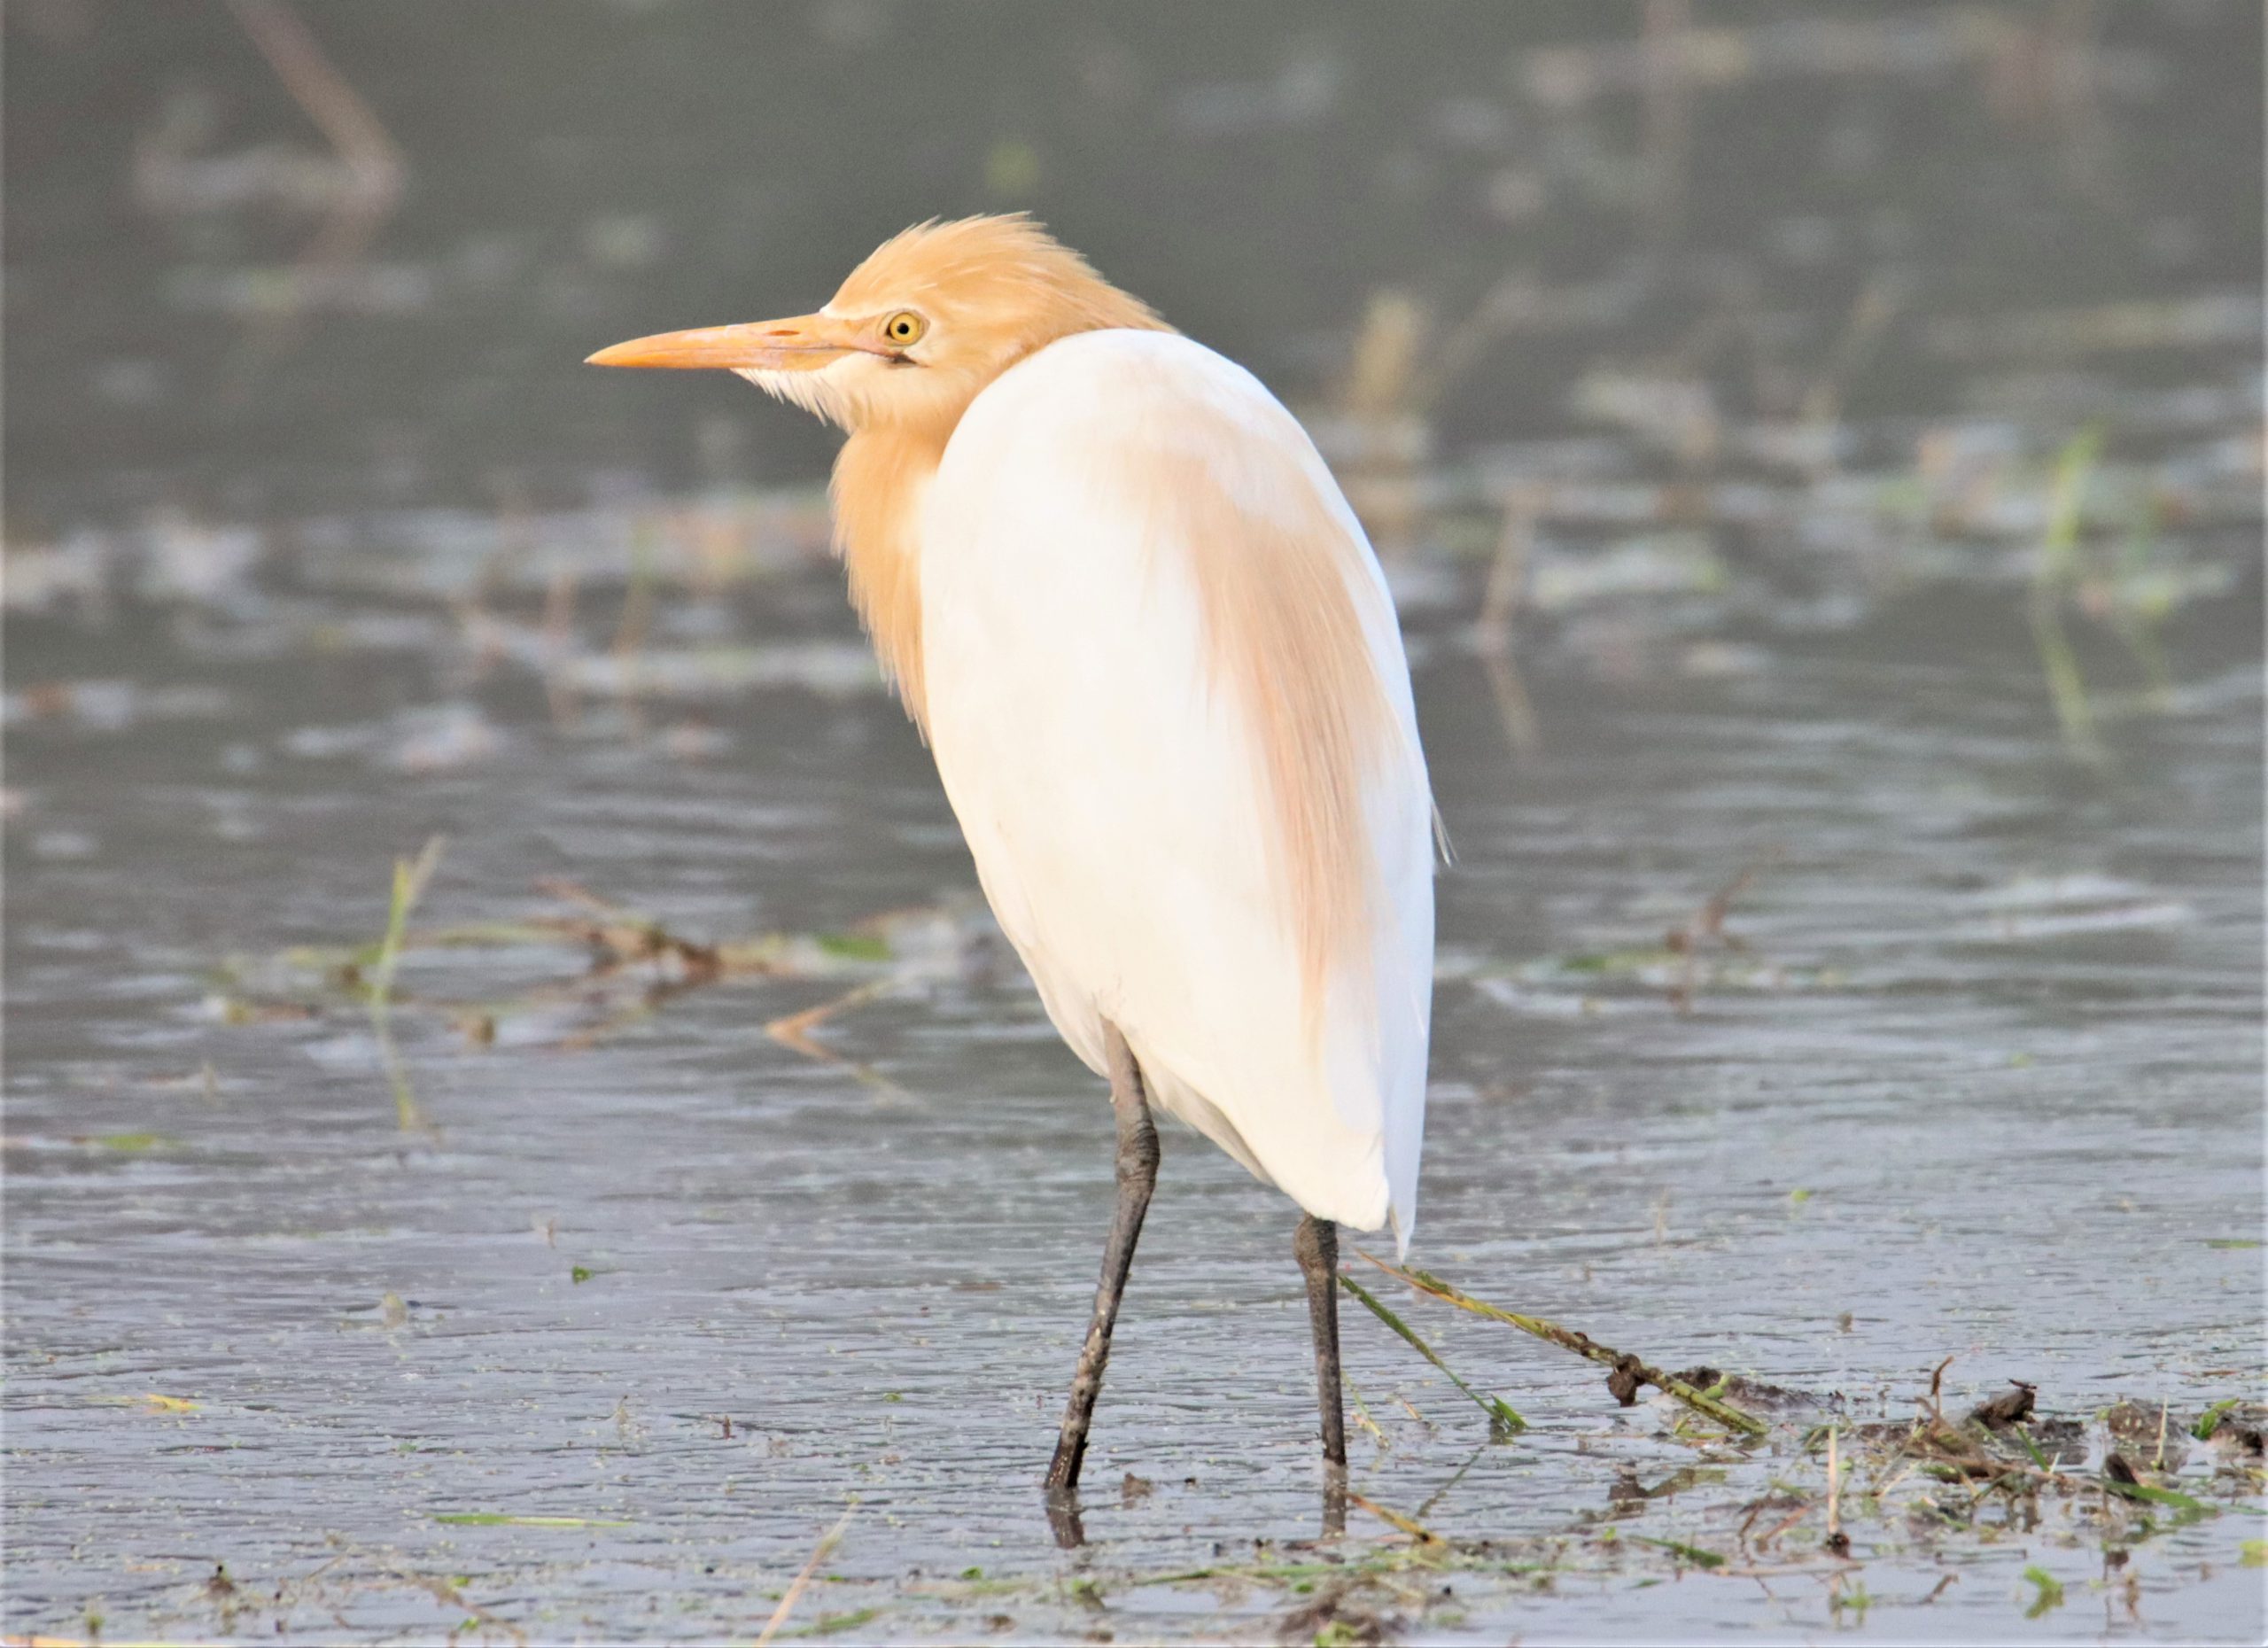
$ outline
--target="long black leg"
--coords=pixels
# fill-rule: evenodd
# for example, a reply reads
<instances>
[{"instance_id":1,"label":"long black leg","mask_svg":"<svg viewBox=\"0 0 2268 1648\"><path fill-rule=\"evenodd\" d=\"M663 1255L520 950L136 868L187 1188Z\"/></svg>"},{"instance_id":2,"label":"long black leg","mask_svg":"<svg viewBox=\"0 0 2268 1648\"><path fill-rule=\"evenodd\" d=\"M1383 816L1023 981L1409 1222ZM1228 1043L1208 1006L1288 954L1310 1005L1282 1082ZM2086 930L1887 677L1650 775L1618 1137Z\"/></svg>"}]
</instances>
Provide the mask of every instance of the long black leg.
<instances>
[{"instance_id":1,"label":"long black leg","mask_svg":"<svg viewBox=\"0 0 2268 1648\"><path fill-rule=\"evenodd\" d=\"M1337 1311L1338 1262L1335 1224L1309 1214L1303 1217L1295 1237L1294 1250L1305 1277L1317 1368L1318 1405L1325 1463L1343 1472L1347 1460L1344 1426Z\"/></svg>"},{"instance_id":2,"label":"long black leg","mask_svg":"<svg viewBox=\"0 0 2268 1648\"><path fill-rule=\"evenodd\" d=\"M1087 1444L1090 1423L1101 1384L1120 1302L1154 1184L1161 1154L1138 1067L1119 1029L1107 1022L1104 1027L1112 1102L1116 1122L1115 1208L1103 1260L1091 1320L1079 1358L1057 1446L1045 1481L1051 1490L1076 1488Z\"/></svg>"}]
</instances>

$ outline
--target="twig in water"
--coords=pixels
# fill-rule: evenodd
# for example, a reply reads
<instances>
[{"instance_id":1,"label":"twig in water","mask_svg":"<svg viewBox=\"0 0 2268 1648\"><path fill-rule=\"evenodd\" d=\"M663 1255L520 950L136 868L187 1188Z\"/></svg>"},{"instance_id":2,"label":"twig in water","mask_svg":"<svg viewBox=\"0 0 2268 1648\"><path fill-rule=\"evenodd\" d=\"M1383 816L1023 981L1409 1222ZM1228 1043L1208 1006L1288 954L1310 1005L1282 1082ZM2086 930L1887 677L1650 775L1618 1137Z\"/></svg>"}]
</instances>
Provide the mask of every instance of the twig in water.
<instances>
[{"instance_id":1,"label":"twig in water","mask_svg":"<svg viewBox=\"0 0 2268 1648\"><path fill-rule=\"evenodd\" d=\"M772 1020L764 1026L766 1036L803 1055L826 1062L843 1062L841 1056L812 1038L809 1032L838 1014L882 995L897 983L894 978L885 977L866 982L813 1007Z\"/></svg>"},{"instance_id":2,"label":"twig in water","mask_svg":"<svg viewBox=\"0 0 2268 1648\"><path fill-rule=\"evenodd\" d=\"M1342 1380L1354 1410L1354 1416L1357 1424L1371 1434L1382 1452L1388 1450L1391 1445L1388 1438L1371 1414L1354 1381L1342 1371Z\"/></svg>"},{"instance_id":3,"label":"twig in water","mask_svg":"<svg viewBox=\"0 0 2268 1648\"><path fill-rule=\"evenodd\" d=\"M1413 1519L1383 1506L1350 1489L1347 1496L1348 1501L1422 1543L1437 1544L1443 1543L1441 1537Z\"/></svg>"},{"instance_id":4,"label":"twig in water","mask_svg":"<svg viewBox=\"0 0 2268 1648\"><path fill-rule=\"evenodd\" d=\"M394 865L387 924L375 960L371 987L372 1015L383 1021L390 1007L391 988L405 939L408 916L437 868L446 844L445 837L436 836L429 839L415 859L397 859Z\"/></svg>"},{"instance_id":5,"label":"twig in water","mask_svg":"<svg viewBox=\"0 0 2268 1648\"><path fill-rule=\"evenodd\" d=\"M601 1019L562 1038L551 1045L561 1053L584 1053L630 1026L652 1017L672 999L708 981L703 977L691 976L672 981L660 980L649 984L636 998L608 1013Z\"/></svg>"},{"instance_id":6,"label":"twig in water","mask_svg":"<svg viewBox=\"0 0 2268 1648\"><path fill-rule=\"evenodd\" d=\"M855 1503L821 1538L788 1586L768 1621L755 1639L755 1648L765 1648L772 1643L820 1563L827 1558L844 1534L857 1509Z\"/></svg>"},{"instance_id":7,"label":"twig in water","mask_svg":"<svg viewBox=\"0 0 2268 1648\"><path fill-rule=\"evenodd\" d=\"M421 929L413 921L431 866L413 862L386 932L359 944L289 947L262 960L229 959L219 972L237 992L312 990L317 999L266 1000L241 992L221 1003L230 1024L320 1016L334 993L388 1030L396 1008L448 1018L485 1045L504 1018L568 1008L593 1022L549 1045L574 1052L644 1019L680 994L720 982L858 977L881 985L778 1021L773 1034L804 1056L846 1063L862 1082L885 1093L903 1096L879 1074L833 1055L811 1032L819 1022L882 993L913 985L950 962L917 941L912 954L902 952L890 934L899 924L944 923L957 936L959 917L944 908L884 912L843 933L770 933L708 944L680 936L654 916L560 879L538 880L537 890L581 907L573 912ZM588 965L572 978L547 979L499 999L446 999L400 987L397 971L413 952L439 949L492 950L579 947Z\"/></svg>"},{"instance_id":8,"label":"twig in water","mask_svg":"<svg viewBox=\"0 0 2268 1648\"><path fill-rule=\"evenodd\" d=\"M2101 740L2078 658L2063 625L2061 609L2065 592L2077 578L2076 564L2085 490L2101 447L2101 430L2091 427L2073 439L2059 455L2051 501L2049 524L2043 540L2027 605L2029 620L2066 750L2074 759L2098 768L2109 765L2109 750Z\"/></svg>"},{"instance_id":9,"label":"twig in water","mask_svg":"<svg viewBox=\"0 0 2268 1648\"><path fill-rule=\"evenodd\" d=\"M680 963L689 983L709 982L722 970L723 963L716 946L698 944L674 935L655 919L592 892L574 882L548 876L535 881L536 890L586 907L603 919L599 924L579 923L565 924L563 929L580 934L593 947L622 960L657 960L667 955Z\"/></svg>"},{"instance_id":10,"label":"twig in water","mask_svg":"<svg viewBox=\"0 0 2268 1648\"><path fill-rule=\"evenodd\" d=\"M409 914L436 870L446 845L443 836L431 836L415 859L395 860L387 924L372 972L368 1010L395 1102L400 1130L407 1131L428 1126L417 1105L392 1034L390 1020L393 981L398 968Z\"/></svg>"},{"instance_id":11,"label":"twig in water","mask_svg":"<svg viewBox=\"0 0 2268 1648\"><path fill-rule=\"evenodd\" d=\"M1541 1318L1517 1313L1479 1301L1425 1271L1394 1265L1357 1250L1359 1255L1410 1287L1484 1318L1505 1323L1614 1370L1608 1385L1619 1402L1629 1406L1639 1385L1650 1385L1729 1428L1751 1436L1766 1436L1770 1428L1763 1420L1630 1356L1597 1343L1586 1335Z\"/></svg>"},{"instance_id":12,"label":"twig in water","mask_svg":"<svg viewBox=\"0 0 2268 1648\"><path fill-rule=\"evenodd\" d=\"M524 1631L465 1597L461 1590L448 1579L425 1575L390 1561L384 1565L385 1571L411 1585L423 1590L449 1608L463 1610L470 1618L486 1629L504 1631L517 1643L526 1644L528 1638Z\"/></svg>"},{"instance_id":13,"label":"twig in water","mask_svg":"<svg viewBox=\"0 0 2268 1648\"><path fill-rule=\"evenodd\" d=\"M1418 471L1428 445L1429 426L1418 375L1418 357L1429 329L1425 310L1407 293L1388 288L1371 292L1352 347L1349 371L1335 394L1338 420L1350 446L1342 468L1348 497L1371 535L1381 560L1390 565L1408 553L1426 506Z\"/></svg>"},{"instance_id":14,"label":"twig in water","mask_svg":"<svg viewBox=\"0 0 2268 1648\"><path fill-rule=\"evenodd\" d=\"M1828 1496L1826 1510L1827 1531L1825 1545L1829 1551L1839 1556L1847 1556L1850 1547L1848 1536L1842 1531L1839 1515L1840 1477L1837 1427L1829 1426L1828 1441Z\"/></svg>"},{"instance_id":15,"label":"twig in water","mask_svg":"<svg viewBox=\"0 0 2268 1648\"><path fill-rule=\"evenodd\" d=\"M1941 1406L1941 1388L1943 1375L1955 1356L1949 1355L1933 1368L1930 1380L1929 1400L1931 1419L1935 1426L1941 1426L1945 1424Z\"/></svg>"},{"instance_id":16,"label":"twig in water","mask_svg":"<svg viewBox=\"0 0 2268 1648\"><path fill-rule=\"evenodd\" d=\"M1804 422L1817 426L1838 423L1843 410L1845 386L1855 377L1903 307L1906 295L1902 284L1893 277L1879 275L1869 280L1858 296L1841 334L1829 353L1828 360L1802 398L1799 414Z\"/></svg>"},{"instance_id":17,"label":"twig in water","mask_svg":"<svg viewBox=\"0 0 2268 1648\"><path fill-rule=\"evenodd\" d=\"M1475 622L1476 645L1508 742L1516 758L1532 758L1542 751L1541 727L1513 655L1513 616L1525 583L1534 540L1535 503L1525 492L1507 498L1498 549L1488 573L1480 611Z\"/></svg>"},{"instance_id":18,"label":"twig in water","mask_svg":"<svg viewBox=\"0 0 2268 1648\"><path fill-rule=\"evenodd\" d=\"M323 134L347 168L350 183L333 205L325 222L299 253L282 302L261 312L232 373L231 397L243 393L250 367L290 343L321 283L354 264L393 211L408 175L403 155L371 108L329 59L304 22L283 0L230 0L230 11L290 95Z\"/></svg>"},{"instance_id":19,"label":"twig in water","mask_svg":"<svg viewBox=\"0 0 2268 1648\"><path fill-rule=\"evenodd\" d=\"M1755 1543L1760 1546L1767 1544L1787 1530L1808 1513L1813 1507L1812 1502L1806 1501L1789 1512L1783 1519L1757 1538Z\"/></svg>"},{"instance_id":20,"label":"twig in water","mask_svg":"<svg viewBox=\"0 0 2268 1648\"><path fill-rule=\"evenodd\" d=\"M1729 950L1746 950L1744 943L1723 930L1734 900L1751 885L1760 871L1778 858L1782 850L1775 846L1745 866L1712 894L1683 925L1666 933L1665 946L1681 958L1679 978L1670 991L1672 1007L1682 1014L1691 1012L1697 977L1697 956L1705 942L1714 942Z\"/></svg>"},{"instance_id":21,"label":"twig in water","mask_svg":"<svg viewBox=\"0 0 2268 1648\"><path fill-rule=\"evenodd\" d=\"M1445 1364L1438 1354L1384 1304L1343 1272L1340 1276L1340 1284L1394 1332L1449 1379L1453 1385L1489 1415L1492 1434L1500 1432L1507 1435L1527 1427L1524 1419L1500 1398L1481 1395Z\"/></svg>"},{"instance_id":22,"label":"twig in water","mask_svg":"<svg viewBox=\"0 0 2268 1648\"><path fill-rule=\"evenodd\" d=\"M1422 1521L1432 1511L1464 1478L1486 1450L1485 1445L1474 1450L1442 1485L1420 1505L1413 1514L1415 1520Z\"/></svg>"},{"instance_id":23,"label":"twig in water","mask_svg":"<svg viewBox=\"0 0 2268 1648\"><path fill-rule=\"evenodd\" d=\"M868 1065L846 1057L813 1038L810 1032L837 1014L890 992L902 980L896 975L869 981L805 1010L770 1021L763 1027L767 1037L799 1054L824 1063L842 1066L865 1084L883 1094L903 1097L903 1090Z\"/></svg>"}]
</instances>

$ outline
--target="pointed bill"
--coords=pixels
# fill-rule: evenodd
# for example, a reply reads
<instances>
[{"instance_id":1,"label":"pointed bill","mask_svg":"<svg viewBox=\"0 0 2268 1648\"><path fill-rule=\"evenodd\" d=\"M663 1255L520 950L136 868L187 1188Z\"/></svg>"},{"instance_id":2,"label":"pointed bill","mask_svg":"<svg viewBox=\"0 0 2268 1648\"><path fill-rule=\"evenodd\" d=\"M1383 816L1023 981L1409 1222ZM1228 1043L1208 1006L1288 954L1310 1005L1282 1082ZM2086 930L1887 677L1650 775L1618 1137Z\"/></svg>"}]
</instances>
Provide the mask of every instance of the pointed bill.
<instances>
[{"instance_id":1,"label":"pointed bill","mask_svg":"<svg viewBox=\"0 0 2268 1648\"><path fill-rule=\"evenodd\" d=\"M588 356L586 363L608 367L788 371L819 369L855 351L886 355L894 353L861 338L850 324L823 313L796 317L656 334L617 344Z\"/></svg>"}]
</instances>

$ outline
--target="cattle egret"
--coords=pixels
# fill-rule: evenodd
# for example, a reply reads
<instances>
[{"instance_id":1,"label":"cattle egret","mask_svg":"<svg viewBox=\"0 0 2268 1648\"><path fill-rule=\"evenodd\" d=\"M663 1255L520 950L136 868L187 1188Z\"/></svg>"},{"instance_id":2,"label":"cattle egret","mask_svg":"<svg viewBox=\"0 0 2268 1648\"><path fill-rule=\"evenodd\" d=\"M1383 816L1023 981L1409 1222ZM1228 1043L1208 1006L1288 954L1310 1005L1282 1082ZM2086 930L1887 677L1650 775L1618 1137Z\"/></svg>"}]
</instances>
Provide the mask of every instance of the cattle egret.
<instances>
[{"instance_id":1,"label":"cattle egret","mask_svg":"<svg viewBox=\"0 0 2268 1648\"><path fill-rule=\"evenodd\" d=\"M836 548L884 672L928 741L991 907L1068 1046L1109 1084L1117 1131L1116 1201L1094 1305L1046 1483L1076 1487L1122 1293L1156 1177L1153 1104L1187 1123L1303 1209L1293 1247L1306 1279L1328 1481L1342 1481L1345 1450L1337 1333L1336 1225L1391 1230L1405 1252L1416 1215L1431 1007L1433 811L1394 604L1365 535L1302 427L1250 372L1175 330L1023 215L923 223L882 245L815 315L643 337L588 357L603 366L725 369L847 431L831 481Z\"/></svg>"}]
</instances>

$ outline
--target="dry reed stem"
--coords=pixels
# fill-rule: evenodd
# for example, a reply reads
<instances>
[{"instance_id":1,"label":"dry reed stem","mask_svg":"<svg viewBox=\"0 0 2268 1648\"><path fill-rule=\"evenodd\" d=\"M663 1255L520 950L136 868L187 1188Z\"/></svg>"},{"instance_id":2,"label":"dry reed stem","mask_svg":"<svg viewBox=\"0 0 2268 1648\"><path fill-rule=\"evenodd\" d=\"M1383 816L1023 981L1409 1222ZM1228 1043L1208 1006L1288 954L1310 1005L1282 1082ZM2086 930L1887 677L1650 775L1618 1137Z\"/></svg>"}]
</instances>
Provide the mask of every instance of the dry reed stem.
<instances>
[{"instance_id":1,"label":"dry reed stem","mask_svg":"<svg viewBox=\"0 0 2268 1648\"><path fill-rule=\"evenodd\" d=\"M855 1504L820 1539L783 1594L776 1608L755 1639L755 1648L766 1648L788 1618L819 1566L830 1554L845 1532L855 1513Z\"/></svg>"},{"instance_id":2,"label":"dry reed stem","mask_svg":"<svg viewBox=\"0 0 2268 1648\"><path fill-rule=\"evenodd\" d=\"M1346 1495L1348 1501L1423 1544L1440 1544L1444 1543L1440 1536L1415 1520L1378 1504L1350 1489Z\"/></svg>"},{"instance_id":3,"label":"dry reed stem","mask_svg":"<svg viewBox=\"0 0 2268 1648\"><path fill-rule=\"evenodd\" d=\"M446 845L445 836L431 836L415 859L398 859L394 862L387 924L372 972L368 1005L372 1028L397 1109L398 1128L402 1131L433 1131L423 1115L392 1035L391 1020L393 984L405 940L408 917L438 867Z\"/></svg>"},{"instance_id":4,"label":"dry reed stem","mask_svg":"<svg viewBox=\"0 0 2268 1648\"><path fill-rule=\"evenodd\" d=\"M298 257L285 301L260 315L232 376L231 398L244 392L247 365L276 352L291 340L307 310L315 277L353 266L392 214L402 193L408 169L401 152L369 105L330 61L302 19L281 0L229 0L229 10L289 94L318 128L347 167L353 182Z\"/></svg>"},{"instance_id":5,"label":"dry reed stem","mask_svg":"<svg viewBox=\"0 0 2268 1648\"><path fill-rule=\"evenodd\" d=\"M1826 1507L1827 1537L1826 1543L1829 1549L1839 1555L1846 1553L1849 1548L1848 1538L1842 1533L1839 1511L1840 1477L1838 1442L1838 1427L1830 1426L1828 1436L1828 1495Z\"/></svg>"},{"instance_id":6,"label":"dry reed stem","mask_svg":"<svg viewBox=\"0 0 2268 1648\"><path fill-rule=\"evenodd\" d=\"M1506 738L1516 758L1533 758L1542 750L1540 725L1514 657L1512 620L1524 586L1534 542L1535 504L1529 497L1507 498L1498 549L1490 567L1475 628L1476 644Z\"/></svg>"}]
</instances>

